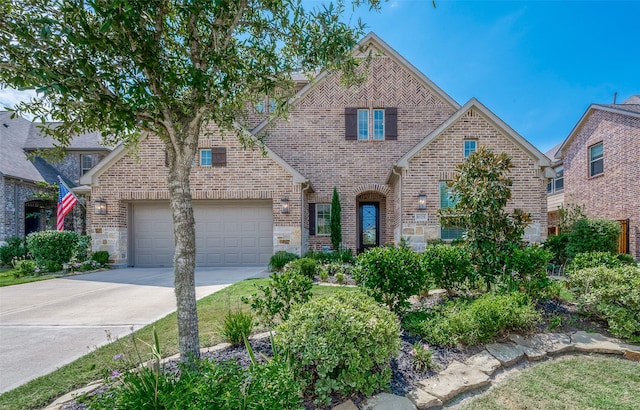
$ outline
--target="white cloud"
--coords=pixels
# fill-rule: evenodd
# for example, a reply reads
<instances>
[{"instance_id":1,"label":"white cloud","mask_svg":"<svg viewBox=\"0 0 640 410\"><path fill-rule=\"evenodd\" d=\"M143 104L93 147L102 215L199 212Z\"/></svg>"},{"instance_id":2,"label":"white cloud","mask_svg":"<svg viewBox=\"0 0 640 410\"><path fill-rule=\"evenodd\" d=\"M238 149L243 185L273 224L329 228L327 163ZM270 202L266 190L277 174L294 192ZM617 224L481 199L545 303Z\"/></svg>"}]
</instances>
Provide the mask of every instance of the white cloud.
<instances>
[{"instance_id":1,"label":"white cloud","mask_svg":"<svg viewBox=\"0 0 640 410\"><path fill-rule=\"evenodd\" d=\"M0 110L5 110L6 107L13 108L19 103L24 101L28 101L36 96L35 90L28 90L22 91L7 87L3 87L5 88L0 88Z\"/></svg>"}]
</instances>

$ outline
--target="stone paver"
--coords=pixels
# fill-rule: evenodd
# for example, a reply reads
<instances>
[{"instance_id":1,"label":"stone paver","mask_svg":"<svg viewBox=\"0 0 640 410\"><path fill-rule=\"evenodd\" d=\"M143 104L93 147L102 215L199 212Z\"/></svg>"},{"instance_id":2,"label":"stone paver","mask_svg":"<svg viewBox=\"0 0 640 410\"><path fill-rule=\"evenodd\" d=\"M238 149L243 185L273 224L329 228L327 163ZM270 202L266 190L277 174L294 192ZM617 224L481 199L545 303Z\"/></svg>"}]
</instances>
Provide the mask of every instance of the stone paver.
<instances>
[{"instance_id":1,"label":"stone paver","mask_svg":"<svg viewBox=\"0 0 640 410\"><path fill-rule=\"evenodd\" d=\"M332 408L334 410L358 410L358 408L351 400L347 400L347 401L340 404Z\"/></svg>"},{"instance_id":2,"label":"stone paver","mask_svg":"<svg viewBox=\"0 0 640 410\"><path fill-rule=\"evenodd\" d=\"M635 351L627 349L625 349L623 355L626 359L640 362L640 351Z\"/></svg>"},{"instance_id":3,"label":"stone paver","mask_svg":"<svg viewBox=\"0 0 640 410\"><path fill-rule=\"evenodd\" d=\"M407 398L413 403L418 410L426 410L440 408L443 404L441 400L434 396L428 393L421 389L414 389L407 394Z\"/></svg>"},{"instance_id":4,"label":"stone paver","mask_svg":"<svg viewBox=\"0 0 640 410\"><path fill-rule=\"evenodd\" d=\"M399 396L387 393L380 393L368 399L362 408L364 410L416 410L416 407L407 397Z\"/></svg>"},{"instance_id":5,"label":"stone paver","mask_svg":"<svg viewBox=\"0 0 640 410\"><path fill-rule=\"evenodd\" d=\"M497 359L498 359L503 367L508 367L516 363L523 358L524 354L523 347L516 344L498 343L488 344L486 346L487 351Z\"/></svg>"},{"instance_id":6,"label":"stone paver","mask_svg":"<svg viewBox=\"0 0 640 410\"><path fill-rule=\"evenodd\" d=\"M558 333L543 333L541 334L537 334L530 338L523 338L515 339L519 340L518 344L544 351L552 355L562 353L573 350L574 346L569 335Z\"/></svg>"},{"instance_id":7,"label":"stone paver","mask_svg":"<svg viewBox=\"0 0 640 410\"><path fill-rule=\"evenodd\" d=\"M489 385L489 376L477 369L457 361L453 361L448 368L443 371L435 377L420 381L421 389L445 402L464 392L477 389Z\"/></svg>"},{"instance_id":8,"label":"stone paver","mask_svg":"<svg viewBox=\"0 0 640 410\"><path fill-rule=\"evenodd\" d=\"M614 354L622 354L625 352L619 340L604 336L598 333L588 333L583 331L579 331L570 336L571 338L576 350L588 352L592 352Z\"/></svg>"},{"instance_id":9,"label":"stone paver","mask_svg":"<svg viewBox=\"0 0 640 410\"><path fill-rule=\"evenodd\" d=\"M544 359L547 355L547 352L539 347L534 346L534 344L531 340L524 337L520 335L514 334L509 336L509 339L518 345L522 347L524 353L527 359L531 361L536 361Z\"/></svg>"},{"instance_id":10,"label":"stone paver","mask_svg":"<svg viewBox=\"0 0 640 410\"><path fill-rule=\"evenodd\" d=\"M477 369L490 376L492 376L498 368L500 368L501 364L498 360L487 351L482 352L468 358L464 363Z\"/></svg>"}]
</instances>

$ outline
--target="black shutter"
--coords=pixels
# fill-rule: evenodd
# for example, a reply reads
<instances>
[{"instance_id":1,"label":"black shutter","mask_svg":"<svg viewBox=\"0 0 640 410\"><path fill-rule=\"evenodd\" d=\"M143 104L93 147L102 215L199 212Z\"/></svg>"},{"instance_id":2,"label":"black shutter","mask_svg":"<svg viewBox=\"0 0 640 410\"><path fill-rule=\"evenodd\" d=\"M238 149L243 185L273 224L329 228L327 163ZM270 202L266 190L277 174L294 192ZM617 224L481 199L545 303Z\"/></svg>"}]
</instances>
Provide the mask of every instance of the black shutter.
<instances>
[{"instance_id":1,"label":"black shutter","mask_svg":"<svg viewBox=\"0 0 640 410\"><path fill-rule=\"evenodd\" d=\"M316 211L316 204L314 203L309 203L309 235L315 235L316 233L316 217L315 219L316 214L315 209Z\"/></svg>"},{"instance_id":2,"label":"black shutter","mask_svg":"<svg viewBox=\"0 0 640 410\"><path fill-rule=\"evenodd\" d=\"M397 140L397 107L390 107L385 109L385 140Z\"/></svg>"},{"instance_id":3,"label":"black shutter","mask_svg":"<svg viewBox=\"0 0 640 410\"><path fill-rule=\"evenodd\" d=\"M227 163L226 156L226 147L212 147L212 166L217 167L226 167Z\"/></svg>"},{"instance_id":4,"label":"black shutter","mask_svg":"<svg viewBox=\"0 0 640 410\"><path fill-rule=\"evenodd\" d=\"M357 140L357 108L345 108L345 140Z\"/></svg>"}]
</instances>

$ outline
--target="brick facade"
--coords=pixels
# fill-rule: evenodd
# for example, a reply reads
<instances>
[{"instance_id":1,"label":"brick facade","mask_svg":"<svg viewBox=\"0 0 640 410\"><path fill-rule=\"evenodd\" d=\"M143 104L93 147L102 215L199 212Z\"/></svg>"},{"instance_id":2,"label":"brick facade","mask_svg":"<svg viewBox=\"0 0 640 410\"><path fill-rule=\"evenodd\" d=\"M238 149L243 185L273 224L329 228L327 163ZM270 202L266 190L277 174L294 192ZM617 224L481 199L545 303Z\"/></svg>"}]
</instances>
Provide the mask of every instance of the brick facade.
<instances>
[{"instance_id":1,"label":"brick facade","mask_svg":"<svg viewBox=\"0 0 640 410\"><path fill-rule=\"evenodd\" d=\"M603 218L613 220L629 220L629 253L640 259L640 151L636 149L640 139L640 104L626 106L622 104L615 106L592 106L587 112L562 147L564 166L565 188L564 186L565 204L575 204L584 206L585 212L590 218ZM603 144L603 155L604 173L593 177L589 177L589 147L600 142Z\"/></svg>"},{"instance_id":2,"label":"brick facade","mask_svg":"<svg viewBox=\"0 0 640 410\"><path fill-rule=\"evenodd\" d=\"M546 204L542 166L513 136L472 110L423 150L403 173L403 183L391 177L398 161L457 112L460 106L375 36L366 39L376 52L369 65L359 68L367 71L367 80L362 84L346 88L340 85L340 74L325 75L300 90L288 118L259 123L254 117L255 132L275 155L266 158L257 151L243 150L232 135L222 139L212 126L207 138L200 141L201 147L227 147L227 167L193 167L191 186L194 201L209 199L272 199L273 210L274 251L285 250L302 253L308 249L320 249L331 244L329 236L312 234L316 216L310 213L310 205L331 204L333 188L337 188L341 200L343 245L356 251L360 246L358 205L365 203L377 204L379 212L379 243L398 242L404 235L417 242L440 236L435 213L438 181L451 175L454 164L463 160L461 140L470 136L493 149L509 153L514 163L514 185L512 205L532 213L535 222L527 232L531 241L541 241L546 233ZM107 200L108 215L91 215L91 227L94 249L109 250L117 264L128 263L129 218L132 205L139 201L168 200L167 177L162 143L158 138L150 137L141 142L137 159L125 153L92 175L91 200ZM359 141L345 138L345 108L368 109L393 109L397 114L397 135L392 139ZM423 226L415 226L410 234L408 229L414 220L415 198L419 191L426 191L429 199L429 221ZM281 198L289 199L290 214L280 213ZM293 177L292 170L307 180L307 184Z\"/></svg>"}]
</instances>

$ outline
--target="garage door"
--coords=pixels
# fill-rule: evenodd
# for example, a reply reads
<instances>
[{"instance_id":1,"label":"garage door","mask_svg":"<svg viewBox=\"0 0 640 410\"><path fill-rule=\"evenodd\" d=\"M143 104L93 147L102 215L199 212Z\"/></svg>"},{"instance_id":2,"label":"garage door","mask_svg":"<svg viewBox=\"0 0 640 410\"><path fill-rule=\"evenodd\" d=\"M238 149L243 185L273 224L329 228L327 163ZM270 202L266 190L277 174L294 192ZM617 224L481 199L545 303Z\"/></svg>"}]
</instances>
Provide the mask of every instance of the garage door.
<instances>
[{"instance_id":1,"label":"garage door","mask_svg":"<svg viewBox=\"0 0 640 410\"><path fill-rule=\"evenodd\" d=\"M273 252L272 201L196 201L193 206L196 225L196 266L250 266L267 265ZM132 242L130 264L140 267L172 266L174 253L172 218L168 202L155 202L151 203L135 203L133 207L130 241Z\"/></svg>"}]
</instances>

